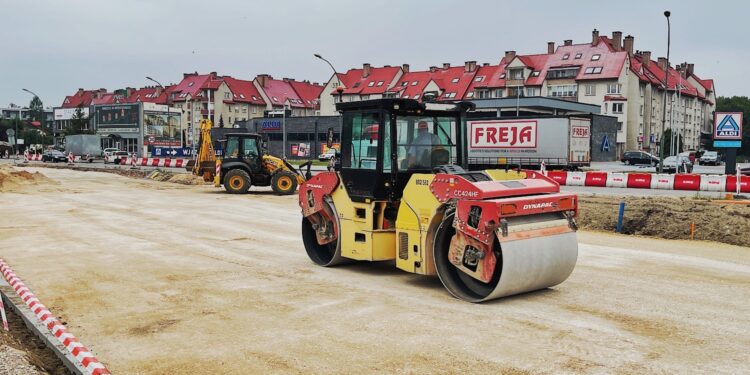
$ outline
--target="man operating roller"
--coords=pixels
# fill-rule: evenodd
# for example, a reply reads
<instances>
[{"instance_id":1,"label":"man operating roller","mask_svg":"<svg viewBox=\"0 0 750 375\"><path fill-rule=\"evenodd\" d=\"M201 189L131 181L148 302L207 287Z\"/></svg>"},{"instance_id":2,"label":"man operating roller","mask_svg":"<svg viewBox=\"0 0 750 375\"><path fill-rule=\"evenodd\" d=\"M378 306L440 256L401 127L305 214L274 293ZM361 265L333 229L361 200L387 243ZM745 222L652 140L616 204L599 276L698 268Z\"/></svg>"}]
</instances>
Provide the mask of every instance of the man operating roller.
<instances>
[{"instance_id":1,"label":"man operating roller","mask_svg":"<svg viewBox=\"0 0 750 375\"><path fill-rule=\"evenodd\" d=\"M413 141L411 146L407 152L409 163L408 162L409 168L416 168L425 167L430 168L432 163L432 153L433 147L441 145L441 142L438 136L430 132L428 123L422 120L417 123L418 136Z\"/></svg>"}]
</instances>

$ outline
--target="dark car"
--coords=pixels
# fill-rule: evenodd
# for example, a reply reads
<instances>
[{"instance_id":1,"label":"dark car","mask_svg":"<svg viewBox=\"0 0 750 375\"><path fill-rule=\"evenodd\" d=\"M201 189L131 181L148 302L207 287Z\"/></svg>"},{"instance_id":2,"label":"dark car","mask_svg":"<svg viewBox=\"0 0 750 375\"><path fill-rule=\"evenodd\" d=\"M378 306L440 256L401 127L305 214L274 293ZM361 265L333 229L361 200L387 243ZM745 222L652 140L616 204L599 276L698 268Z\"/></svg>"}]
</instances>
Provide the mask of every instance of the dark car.
<instances>
[{"instance_id":1,"label":"dark car","mask_svg":"<svg viewBox=\"0 0 750 375\"><path fill-rule=\"evenodd\" d=\"M66 162L67 160L67 156L63 153L59 151L55 150L49 150L51 151L46 151L42 156L42 161L45 162Z\"/></svg>"},{"instance_id":2,"label":"dark car","mask_svg":"<svg viewBox=\"0 0 750 375\"><path fill-rule=\"evenodd\" d=\"M658 157L642 151L626 151L621 159L622 163L633 165L647 165L654 166L658 165L659 161Z\"/></svg>"},{"instance_id":3,"label":"dark car","mask_svg":"<svg viewBox=\"0 0 750 375\"><path fill-rule=\"evenodd\" d=\"M679 155L677 156L670 156L665 158L663 166L663 173L692 173L693 169L693 164L690 160L688 156Z\"/></svg>"}]
</instances>

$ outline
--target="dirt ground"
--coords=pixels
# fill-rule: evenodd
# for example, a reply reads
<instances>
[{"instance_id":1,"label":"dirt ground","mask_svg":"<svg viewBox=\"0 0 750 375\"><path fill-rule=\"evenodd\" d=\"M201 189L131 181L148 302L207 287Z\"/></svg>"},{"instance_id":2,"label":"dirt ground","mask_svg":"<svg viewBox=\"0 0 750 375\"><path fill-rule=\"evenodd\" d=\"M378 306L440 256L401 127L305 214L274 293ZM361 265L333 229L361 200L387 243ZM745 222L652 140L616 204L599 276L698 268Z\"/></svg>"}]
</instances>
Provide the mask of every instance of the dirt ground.
<instances>
[{"instance_id":1,"label":"dirt ground","mask_svg":"<svg viewBox=\"0 0 750 375\"><path fill-rule=\"evenodd\" d=\"M620 201L625 200L625 212L623 218L623 233L671 239L691 239L691 224L695 224L694 240L711 240L741 246L750 246L750 205L731 203L731 201L675 197L633 197L617 198L597 196L597 197L580 197L580 215L578 222L581 228L594 230L615 231Z\"/></svg>"},{"instance_id":2,"label":"dirt ground","mask_svg":"<svg viewBox=\"0 0 750 375\"><path fill-rule=\"evenodd\" d=\"M69 374L67 369L51 350L47 348L43 342L29 331L23 321L10 307L6 306L5 310L10 328L7 332L0 327L0 374L5 375L15 374L22 375L48 374L57 375Z\"/></svg>"},{"instance_id":3,"label":"dirt ground","mask_svg":"<svg viewBox=\"0 0 750 375\"><path fill-rule=\"evenodd\" d=\"M437 279L398 272L391 263L357 264L329 269L314 266L307 258L299 236L300 215L295 196L278 197L262 190L246 195L228 195L218 188L164 183L95 172L46 169L41 171L58 184L53 191L0 193L0 254L34 292L116 374L374 373L505 373L509 374L745 373L749 372L750 339L750 249L713 242L664 240L580 231L578 265L568 281L553 288L477 305L451 298Z\"/></svg>"}]
</instances>

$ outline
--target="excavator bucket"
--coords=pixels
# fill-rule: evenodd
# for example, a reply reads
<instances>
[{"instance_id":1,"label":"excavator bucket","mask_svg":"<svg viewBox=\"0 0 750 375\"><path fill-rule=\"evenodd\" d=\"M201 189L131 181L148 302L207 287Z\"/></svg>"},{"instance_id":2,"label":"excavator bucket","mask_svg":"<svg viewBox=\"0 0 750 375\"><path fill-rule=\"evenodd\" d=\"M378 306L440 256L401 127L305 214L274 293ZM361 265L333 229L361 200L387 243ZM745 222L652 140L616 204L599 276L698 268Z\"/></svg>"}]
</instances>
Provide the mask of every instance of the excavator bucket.
<instances>
[{"instance_id":1,"label":"excavator bucket","mask_svg":"<svg viewBox=\"0 0 750 375\"><path fill-rule=\"evenodd\" d=\"M472 302L479 302L554 286L566 280L575 267L577 256L576 223L577 200L574 194L560 193L557 184L536 172L527 171L525 179L501 181L487 181L471 182L457 175L438 174L432 184L431 189L438 199L451 205L437 231L434 246L436 269L439 277L447 289L458 298Z\"/></svg>"}]
</instances>

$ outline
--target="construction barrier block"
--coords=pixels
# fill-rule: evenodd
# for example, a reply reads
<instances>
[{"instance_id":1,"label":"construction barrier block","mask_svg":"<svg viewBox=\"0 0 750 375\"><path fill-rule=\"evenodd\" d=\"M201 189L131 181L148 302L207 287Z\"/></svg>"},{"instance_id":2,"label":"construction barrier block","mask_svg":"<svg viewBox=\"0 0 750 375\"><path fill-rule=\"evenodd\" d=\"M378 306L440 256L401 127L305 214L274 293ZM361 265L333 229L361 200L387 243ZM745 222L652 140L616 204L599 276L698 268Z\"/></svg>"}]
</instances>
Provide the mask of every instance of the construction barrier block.
<instances>
[{"instance_id":1,"label":"construction barrier block","mask_svg":"<svg viewBox=\"0 0 750 375\"><path fill-rule=\"evenodd\" d=\"M568 171L565 185L570 186L583 186L585 185L586 173L584 172L569 172Z\"/></svg>"},{"instance_id":2,"label":"construction barrier block","mask_svg":"<svg viewBox=\"0 0 750 375\"><path fill-rule=\"evenodd\" d=\"M695 191L700 190L701 182L701 176L697 174L678 174L673 176L673 190L688 190Z\"/></svg>"},{"instance_id":3,"label":"construction barrier block","mask_svg":"<svg viewBox=\"0 0 750 375\"><path fill-rule=\"evenodd\" d=\"M628 179L628 175L624 173L608 173L606 180L606 187L623 188L627 187ZM650 181L649 184L650 186Z\"/></svg>"},{"instance_id":4,"label":"construction barrier block","mask_svg":"<svg viewBox=\"0 0 750 375\"><path fill-rule=\"evenodd\" d=\"M585 186L607 187L608 172L586 172L585 177Z\"/></svg>"},{"instance_id":5,"label":"construction barrier block","mask_svg":"<svg viewBox=\"0 0 750 375\"><path fill-rule=\"evenodd\" d=\"M567 172L565 171L548 171L546 176L554 180L559 184L561 185L565 185L566 184L567 176Z\"/></svg>"},{"instance_id":6,"label":"construction barrier block","mask_svg":"<svg viewBox=\"0 0 750 375\"><path fill-rule=\"evenodd\" d=\"M737 176L726 176L726 192L737 192ZM750 193L750 176L740 176L740 192L746 193Z\"/></svg>"},{"instance_id":7,"label":"construction barrier block","mask_svg":"<svg viewBox=\"0 0 750 375\"><path fill-rule=\"evenodd\" d=\"M715 191L722 192L726 190L726 185L727 177L723 175L700 175L700 191Z\"/></svg>"},{"instance_id":8,"label":"construction barrier block","mask_svg":"<svg viewBox=\"0 0 750 375\"><path fill-rule=\"evenodd\" d=\"M647 173L631 173L627 175L627 182L626 187L631 188L637 188L650 189L652 182L652 175Z\"/></svg>"},{"instance_id":9,"label":"construction barrier block","mask_svg":"<svg viewBox=\"0 0 750 375\"><path fill-rule=\"evenodd\" d=\"M674 175L670 174L654 174L651 180L651 184L650 189L657 189L674 190Z\"/></svg>"}]
</instances>

